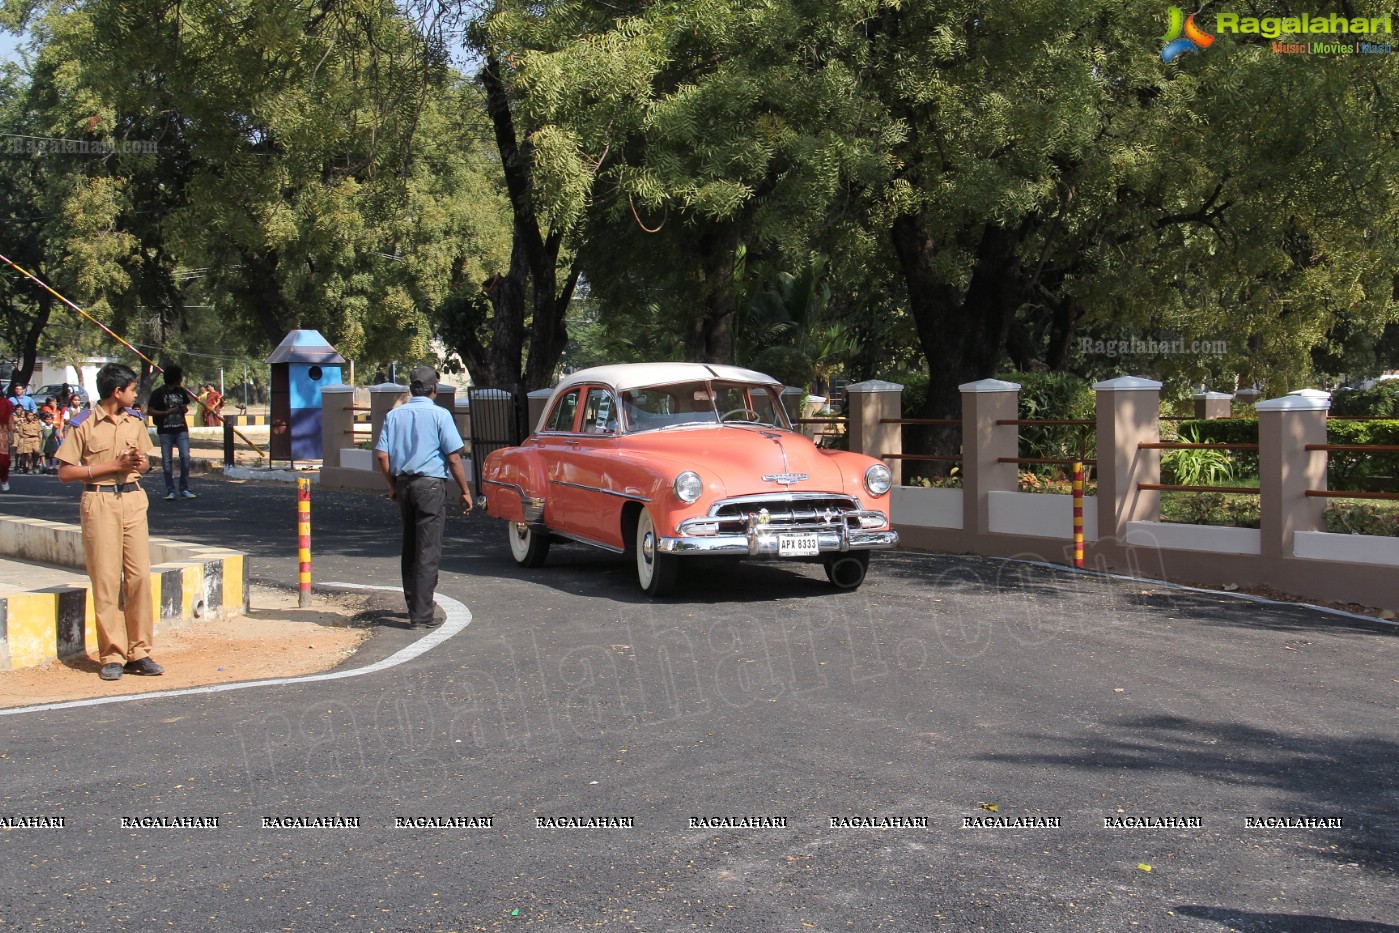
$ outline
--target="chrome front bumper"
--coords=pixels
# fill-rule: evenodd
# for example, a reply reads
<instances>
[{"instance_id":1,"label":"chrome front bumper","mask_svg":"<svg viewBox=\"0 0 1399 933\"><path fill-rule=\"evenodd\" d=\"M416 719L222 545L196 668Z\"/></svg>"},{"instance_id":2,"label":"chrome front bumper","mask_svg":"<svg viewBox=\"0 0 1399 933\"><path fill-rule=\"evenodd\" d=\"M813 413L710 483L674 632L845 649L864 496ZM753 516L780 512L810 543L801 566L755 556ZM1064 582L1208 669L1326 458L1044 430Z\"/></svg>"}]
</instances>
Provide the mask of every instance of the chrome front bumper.
<instances>
[{"instance_id":1,"label":"chrome front bumper","mask_svg":"<svg viewBox=\"0 0 1399 933\"><path fill-rule=\"evenodd\" d=\"M770 531L754 531L747 534L723 534L708 536L678 537L662 537L657 540L657 550L662 553L685 555L728 555L758 557L779 557L779 534L789 533L774 529ZM839 527L817 532L819 550L821 554L897 547L899 534L895 530L853 531Z\"/></svg>"}]
</instances>

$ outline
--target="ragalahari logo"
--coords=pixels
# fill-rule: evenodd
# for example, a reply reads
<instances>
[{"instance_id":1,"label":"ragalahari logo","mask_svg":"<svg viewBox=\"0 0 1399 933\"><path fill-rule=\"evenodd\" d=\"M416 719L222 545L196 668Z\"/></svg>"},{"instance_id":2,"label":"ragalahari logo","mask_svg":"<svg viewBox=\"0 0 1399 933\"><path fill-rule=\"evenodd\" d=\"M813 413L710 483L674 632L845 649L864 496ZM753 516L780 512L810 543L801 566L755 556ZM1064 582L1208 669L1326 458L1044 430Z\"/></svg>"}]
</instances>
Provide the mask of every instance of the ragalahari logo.
<instances>
[{"instance_id":1,"label":"ragalahari logo","mask_svg":"<svg viewBox=\"0 0 1399 933\"><path fill-rule=\"evenodd\" d=\"M1168 32L1161 38L1166 44L1161 51L1163 62L1170 63L1185 53L1196 53L1208 47L1215 41L1215 37L1202 31L1194 22L1194 14L1186 16L1179 7L1171 6L1168 11Z\"/></svg>"}]
</instances>

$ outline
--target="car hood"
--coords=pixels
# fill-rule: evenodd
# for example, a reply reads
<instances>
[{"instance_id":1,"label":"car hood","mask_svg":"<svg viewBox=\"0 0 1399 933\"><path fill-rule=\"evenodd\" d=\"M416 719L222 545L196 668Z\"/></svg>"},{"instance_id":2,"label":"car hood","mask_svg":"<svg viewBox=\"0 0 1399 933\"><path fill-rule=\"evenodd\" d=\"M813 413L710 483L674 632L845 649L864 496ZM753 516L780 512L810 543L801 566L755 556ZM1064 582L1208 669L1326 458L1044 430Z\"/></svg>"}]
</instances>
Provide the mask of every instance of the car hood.
<instances>
[{"instance_id":1,"label":"car hood","mask_svg":"<svg viewBox=\"0 0 1399 933\"><path fill-rule=\"evenodd\" d=\"M667 429L628 435L623 444L624 455L653 459L666 458L682 469L687 467L720 479L731 496L782 490L835 492L845 489L845 480L837 462L802 435L775 428L712 425ZM778 478L792 481L779 483Z\"/></svg>"}]
</instances>

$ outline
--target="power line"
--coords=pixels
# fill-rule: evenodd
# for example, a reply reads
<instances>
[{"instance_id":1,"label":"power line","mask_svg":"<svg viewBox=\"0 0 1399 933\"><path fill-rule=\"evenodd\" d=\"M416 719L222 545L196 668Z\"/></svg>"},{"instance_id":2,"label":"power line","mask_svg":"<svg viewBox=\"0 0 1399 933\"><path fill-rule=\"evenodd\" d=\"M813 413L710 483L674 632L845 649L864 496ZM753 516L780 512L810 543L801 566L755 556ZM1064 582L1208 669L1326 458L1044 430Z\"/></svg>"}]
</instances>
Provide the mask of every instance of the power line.
<instances>
[{"instance_id":1,"label":"power line","mask_svg":"<svg viewBox=\"0 0 1399 933\"><path fill-rule=\"evenodd\" d=\"M175 352L168 353L169 356L182 358L187 357L193 357L212 360L237 362L241 365L268 365L264 362L248 364L246 357L209 354L183 350ZM167 348L163 345L155 345L132 343L135 347L160 353L165 353Z\"/></svg>"}]
</instances>

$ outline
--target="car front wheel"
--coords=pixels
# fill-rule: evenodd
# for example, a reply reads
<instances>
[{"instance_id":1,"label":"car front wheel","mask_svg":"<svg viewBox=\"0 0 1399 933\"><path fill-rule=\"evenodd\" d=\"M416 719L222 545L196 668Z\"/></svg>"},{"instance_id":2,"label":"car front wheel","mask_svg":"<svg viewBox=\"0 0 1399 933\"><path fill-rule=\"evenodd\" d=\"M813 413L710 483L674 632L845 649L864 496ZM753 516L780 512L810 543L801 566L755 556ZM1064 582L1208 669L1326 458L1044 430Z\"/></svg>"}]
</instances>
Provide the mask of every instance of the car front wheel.
<instances>
[{"instance_id":1,"label":"car front wheel","mask_svg":"<svg viewBox=\"0 0 1399 933\"><path fill-rule=\"evenodd\" d=\"M542 533L521 522L509 522L507 531L509 544L512 556L521 567L536 568L543 565L549 550L549 541L547 533Z\"/></svg>"},{"instance_id":2,"label":"car front wheel","mask_svg":"<svg viewBox=\"0 0 1399 933\"><path fill-rule=\"evenodd\" d=\"M823 557L823 564L829 581L838 588L848 590L858 589L865 579L870 559L870 552L865 550L836 554L828 554Z\"/></svg>"},{"instance_id":3,"label":"car front wheel","mask_svg":"<svg viewBox=\"0 0 1399 933\"><path fill-rule=\"evenodd\" d=\"M661 553L657 548L657 536L654 524L648 512L643 508L638 518L635 539L635 557L639 584L644 592L651 596L665 596L673 591L678 580L678 558L670 554Z\"/></svg>"}]
</instances>

